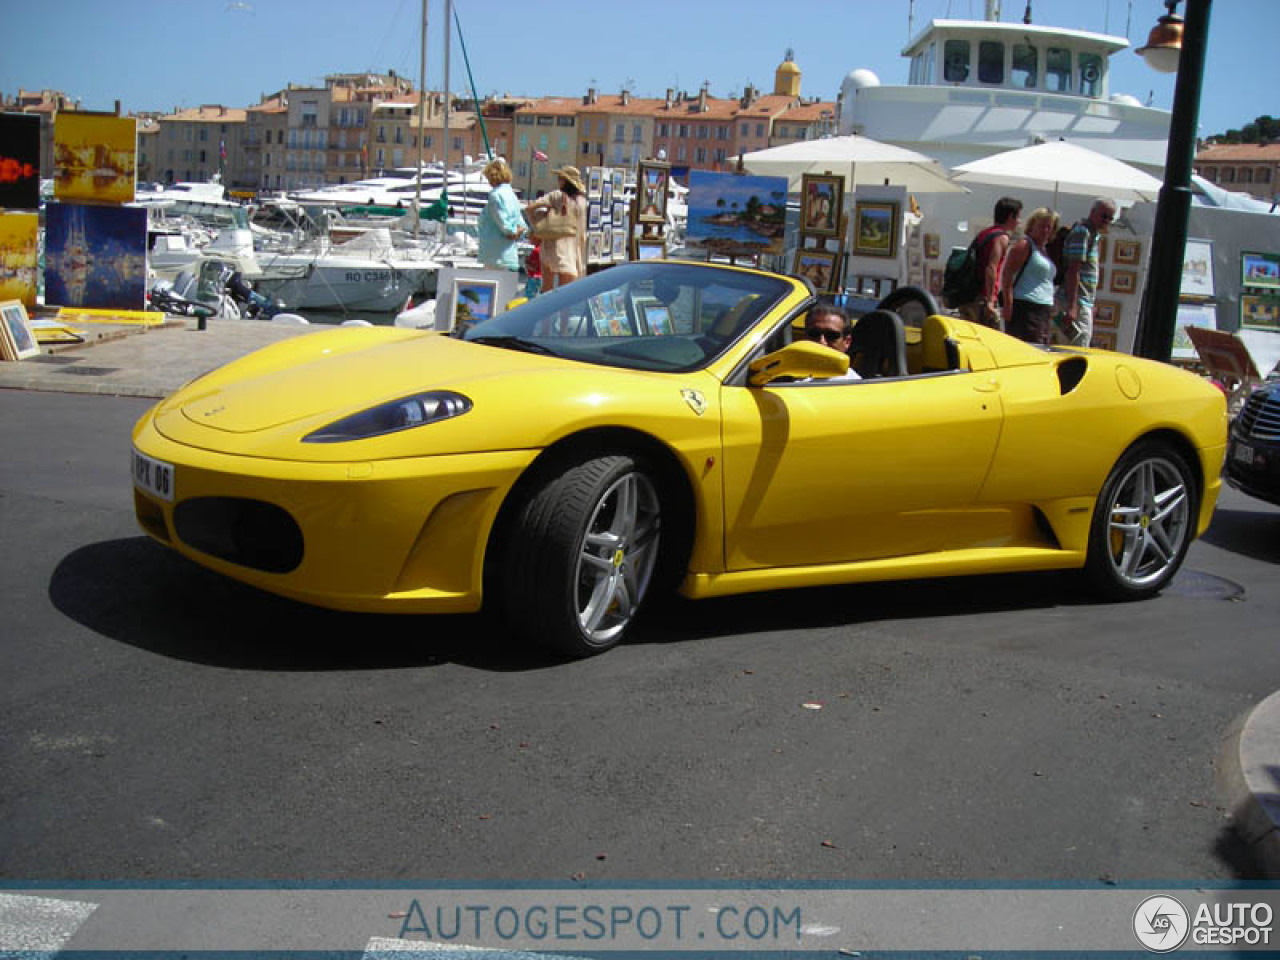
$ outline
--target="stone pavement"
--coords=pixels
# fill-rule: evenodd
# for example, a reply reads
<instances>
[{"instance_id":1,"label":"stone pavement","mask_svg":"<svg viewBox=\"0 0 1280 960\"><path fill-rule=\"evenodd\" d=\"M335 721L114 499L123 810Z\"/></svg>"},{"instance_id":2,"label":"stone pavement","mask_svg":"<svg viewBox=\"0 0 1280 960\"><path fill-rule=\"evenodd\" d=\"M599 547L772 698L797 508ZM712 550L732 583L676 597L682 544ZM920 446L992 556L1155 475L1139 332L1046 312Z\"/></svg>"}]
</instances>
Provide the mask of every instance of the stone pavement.
<instances>
[{"instance_id":1,"label":"stone pavement","mask_svg":"<svg viewBox=\"0 0 1280 960\"><path fill-rule=\"evenodd\" d=\"M18 362L0 362L0 388L161 398L194 378L243 355L283 339L331 327L324 325L309 326L253 320L210 320L202 332L194 318L170 317L162 327L99 322L70 325L85 334L84 344L44 344L42 355Z\"/></svg>"}]
</instances>

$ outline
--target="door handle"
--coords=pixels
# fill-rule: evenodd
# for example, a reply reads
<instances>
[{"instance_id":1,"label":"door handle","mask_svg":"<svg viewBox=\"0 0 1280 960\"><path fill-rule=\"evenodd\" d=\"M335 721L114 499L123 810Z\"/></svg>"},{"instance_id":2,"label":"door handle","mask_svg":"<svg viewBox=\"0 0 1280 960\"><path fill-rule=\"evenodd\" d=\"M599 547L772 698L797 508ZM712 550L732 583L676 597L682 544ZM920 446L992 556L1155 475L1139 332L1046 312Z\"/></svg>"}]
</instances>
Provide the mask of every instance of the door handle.
<instances>
[{"instance_id":1,"label":"door handle","mask_svg":"<svg viewBox=\"0 0 1280 960\"><path fill-rule=\"evenodd\" d=\"M999 379L993 376L979 382L974 385L975 392L989 393L998 392L1000 388Z\"/></svg>"}]
</instances>

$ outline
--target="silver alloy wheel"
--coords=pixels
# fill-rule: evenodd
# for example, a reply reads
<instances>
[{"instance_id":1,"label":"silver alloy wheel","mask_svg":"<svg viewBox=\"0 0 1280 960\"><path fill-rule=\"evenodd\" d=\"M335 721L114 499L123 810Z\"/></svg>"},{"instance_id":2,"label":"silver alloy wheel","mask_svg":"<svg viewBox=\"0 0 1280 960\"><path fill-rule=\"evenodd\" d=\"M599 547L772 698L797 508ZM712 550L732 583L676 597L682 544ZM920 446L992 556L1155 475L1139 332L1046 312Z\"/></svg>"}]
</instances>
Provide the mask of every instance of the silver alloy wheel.
<instances>
[{"instance_id":1,"label":"silver alloy wheel","mask_svg":"<svg viewBox=\"0 0 1280 960\"><path fill-rule=\"evenodd\" d=\"M1109 509L1107 534L1108 554L1114 573L1124 583L1135 588L1141 588L1160 580L1170 568L1179 562L1191 530L1191 499L1181 473L1173 463L1158 456L1138 461L1117 484Z\"/></svg>"},{"instance_id":2,"label":"silver alloy wheel","mask_svg":"<svg viewBox=\"0 0 1280 960\"><path fill-rule=\"evenodd\" d=\"M627 626L644 598L658 557L660 516L659 499L651 481L643 473L632 471L620 477L601 496L592 513L579 548L574 580L576 587L576 607L579 625L585 637L593 644L608 643Z\"/></svg>"}]
</instances>

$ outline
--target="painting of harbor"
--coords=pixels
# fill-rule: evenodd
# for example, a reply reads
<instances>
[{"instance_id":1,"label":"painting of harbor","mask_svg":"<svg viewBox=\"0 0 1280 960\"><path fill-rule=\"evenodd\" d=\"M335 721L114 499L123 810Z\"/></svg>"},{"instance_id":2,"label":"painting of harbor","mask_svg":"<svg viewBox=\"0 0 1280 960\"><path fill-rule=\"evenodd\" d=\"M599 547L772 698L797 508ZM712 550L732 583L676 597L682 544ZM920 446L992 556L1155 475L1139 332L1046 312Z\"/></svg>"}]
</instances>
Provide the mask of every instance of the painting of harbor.
<instances>
[{"instance_id":1,"label":"painting of harbor","mask_svg":"<svg viewBox=\"0 0 1280 960\"><path fill-rule=\"evenodd\" d=\"M103 203L124 203L133 201L135 196L136 158L136 118L60 112L57 117L54 130L54 194L57 199L67 201L81 200Z\"/></svg>"},{"instance_id":2,"label":"painting of harbor","mask_svg":"<svg viewBox=\"0 0 1280 960\"><path fill-rule=\"evenodd\" d=\"M759 254L781 254L783 250L787 191L787 179L783 177L757 176L694 170L689 177L687 245L727 256L747 256Z\"/></svg>"},{"instance_id":3,"label":"painting of harbor","mask_svg":"<svg viewBox=\"0 0 1280 960\"><path fill-rule=\"evenodd\" d=\"M6 213L0 216L0 300L18 300L28 307L32 307L36 304L38 257L38 217L36 213Z\"/></svg>"},{"instance_id":4,"label":"painting of harbor","mask_svg":"<svg viewBox=\"0 0 1280 960\"><path fill-rule=\"evenodd\" d=\"M36 210L39 203L39 176L40 122L38 116L2 112L0 116L0 207L9 210Z\"/></svg>"},{"instance_id":5,"label":"painting of harbor","mask_svg":"<svg viewBox=\"0 0 1280 960\"><path fill-rule=\"evenodd\" d=\"M145 306L147 211L141 207L110 207L60 203L49 203L46 208L45 302L61 306L106 309L142 310Z\"/></svg>"}]
</instances>

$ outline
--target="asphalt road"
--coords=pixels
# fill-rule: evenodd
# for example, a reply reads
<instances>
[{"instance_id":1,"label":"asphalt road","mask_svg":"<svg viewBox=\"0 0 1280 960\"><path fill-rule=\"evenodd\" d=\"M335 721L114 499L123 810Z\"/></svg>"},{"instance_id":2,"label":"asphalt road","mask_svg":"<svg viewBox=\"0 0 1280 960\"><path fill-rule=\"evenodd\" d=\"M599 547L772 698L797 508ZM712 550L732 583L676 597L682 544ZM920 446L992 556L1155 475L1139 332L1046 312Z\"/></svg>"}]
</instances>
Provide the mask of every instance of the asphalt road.
<instances>
[{"instance_id":1,"label":"asphalt road","mask_svg":"<svg viewBox=\"0 0 1280 960\"><path fill-rule=\"evenodd\" d=\"M479 619L347 615L308 608L222 580L143 538L133 520L127 455L129 427L149 401L0 390L0 610L0 876L11 879L106 880L242 879L628 881L735 880L1128 882L1257 878L1257 868L1234 838L1213 778L1219 742L1234 719L1280 686L1275 640L1280 600L1280 511L1227 490L1208 536L1194 547L1184 574L1164 596L1141 604L1097 605L1060 575L1013 576L797 591L668 607L631 644L588 662L555 663L489 635Z\"/></svg>"}]
</instances>

